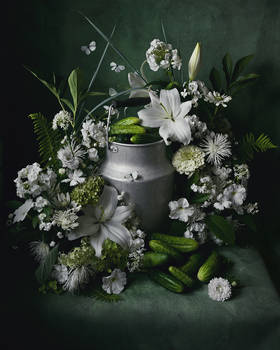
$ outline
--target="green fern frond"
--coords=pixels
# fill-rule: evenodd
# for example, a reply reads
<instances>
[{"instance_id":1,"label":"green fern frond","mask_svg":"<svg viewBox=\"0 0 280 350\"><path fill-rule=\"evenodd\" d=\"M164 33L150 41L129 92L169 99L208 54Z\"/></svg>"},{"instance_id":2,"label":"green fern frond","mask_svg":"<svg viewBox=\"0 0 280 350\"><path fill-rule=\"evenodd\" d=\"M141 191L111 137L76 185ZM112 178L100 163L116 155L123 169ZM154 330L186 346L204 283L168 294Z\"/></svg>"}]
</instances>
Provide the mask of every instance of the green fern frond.
<instances>
[{"instance_id":1,"label":"green fern frond","mask_svg":"<svg viewBox=\"0 0 280 350\"><path fill-rule=\"evenodd\" d=\"M264 152L268 150L269 149L277 148L277 146L272 143L269 137L263 134L261 134L256 140L255 137L252 133L249 133L244 136L241 142L241 155L244 159L248 160L252 160L255 152Z\"/></svg>"},{"instance_id":2,"label":"green fern frond","mask_svg":"<svg viewBox=\"0 0 280 350\"><path fill-rule=\"evenodd\" d=\"M60 145L60 140L59 135L57 131L52 129L50 124L46 118L40 113L35 113L28 116L33 120L34 131L38 139L39 145L39 152L42 162L46 165L51 165L56 168L59 166L57 158L57 152Z\"/></svg>"},{"instance_id":3,"label":"green fern frond","mask_svg":"<svg viewBox=\"0 0 280 350\"><path fill-rule=\"evenodd\" d=\"M118 302L122 300L121 296L114 294L107 294L106 292L99 288L96 288L92 290L90 296L100 301L112 303L113 302Z\"/></svg>"}]
</instances>

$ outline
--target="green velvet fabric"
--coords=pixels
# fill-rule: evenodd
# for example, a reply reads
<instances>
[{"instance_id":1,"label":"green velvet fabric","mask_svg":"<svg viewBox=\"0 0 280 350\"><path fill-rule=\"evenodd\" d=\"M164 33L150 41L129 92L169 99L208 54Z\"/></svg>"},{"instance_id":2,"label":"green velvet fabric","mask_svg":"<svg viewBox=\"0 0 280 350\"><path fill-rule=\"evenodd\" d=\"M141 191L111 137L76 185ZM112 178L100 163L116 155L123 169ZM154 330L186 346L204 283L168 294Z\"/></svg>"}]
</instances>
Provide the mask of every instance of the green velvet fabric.
<instances>
[{"instance_id":1,"label":"green velvet fabric","mask_svg":"<svg viewBox=\"0 0 280 350\"><path fill-rule=\"evenodd\" d=\"M115 303L105 303L88 297L71 295L41 295L28 292L23 308L28 310L24 317L31 322L31 318L34 325L22 324L28 331L24 332L25 339L33 349L32 342L37 331L40 338L33 344L35 349L45 345L49 348L79 349L150 350L159 349L164 350L239 349L272 350L279 349L280 331L280 305L279 298L269 278L259 254L254 249L232 248L221 252L234 262L234 275L240 279L242 287L235 292L231 300L224 302L217 302L210 299L207 294L207 284L187 294L181 295L172 293L151 281L144 275L137 275L131 280L122 295L122 301Z\"/></svg>"}]
</instances>

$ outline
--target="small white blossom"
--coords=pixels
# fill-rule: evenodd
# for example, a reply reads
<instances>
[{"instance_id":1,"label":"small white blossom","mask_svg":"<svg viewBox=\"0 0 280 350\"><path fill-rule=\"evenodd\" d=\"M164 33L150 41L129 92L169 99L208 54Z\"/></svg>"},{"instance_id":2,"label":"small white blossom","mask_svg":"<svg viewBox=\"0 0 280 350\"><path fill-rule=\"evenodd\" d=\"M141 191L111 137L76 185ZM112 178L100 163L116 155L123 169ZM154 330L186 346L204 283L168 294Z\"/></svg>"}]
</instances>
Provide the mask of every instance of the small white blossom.
<instances>
[{"instance_id":1,"label":"small white blossom","mask_svg":"<svg viewBox=\"0 0 280 350\"><path fill-rule=\"evenodd\" d=\"M173 69L181 70L182 61L178 53L177 49L172 50L172 45L159 40L160 39L154 39L150 44L150 48L146 52L146 58L148 63L151 70L156 71L160 68L164 69L168 69L172 66Z\"/></svg>"},{"instance_id":2,"label":"small white blossom","mask_svg":"<svg viewBox=\"0 0 280 350\"><path fill-rule=\"evenodd\" d=\"M105 125L103 122L99 122L95 124L92 119L88 119L84 122L83 122L81 131L83 139L83 145L87 147L87 148L91 148L93 142L93 144L97 143L99 148L100 147L104 148L106 145L106 130ZM93 147L97 147L94 144Z\"/></svg>"},{"instance_id":3,"label":"small white blossom","mask_svg":"<svg viewBox=\"0 0 280 350\"><path fill-rule=\"evenodd\" d=\"M98 150L95 148L90 148L89 150L88 148L88 153L89 159L95 162L97 162L99 159Z\"/></svg>"},{"instance_id":4,"label":"small white blossom","mask_svg":"<svg viewBox=\"0 0 280 350\"><path fill-rule=\"evenodd\" d=\"M111 62L110 64L111 70L116 72L117 73L118 73L124 70L125 68L125 66L123 65L119 65L114 62Z\"/></svg>"},{"instance_id":5,"label":"small white blossom","mask_svg":"<svg viewBox=\"0 0 280 350\"><path fill-rule=\"evenodd\" d=\"M57 264L53 266L52 277L56 279L60 284L64 284L67 280L69 275L68 270L66 266L61 264Z\"/></svg>"},{"instance_id":6,"label":"small white blossom","mask_svg":"<svg viewBox=\"0 0 280 350\"><path fill-rule=\"evenodd\" d=\"M85 177L83 177L83 173L82 170L78 169L77 171L77 169L73 171L75 172L69 172L68 174L68 178L63 180L62 182L69 182L70 184L70 186L76 186L76 185L84 182L85 181Z\"/></svg>"},{"instance_id":7,"label":"small white blossom","mask_svg":"<svg viewBox=\"0 0 280 350\"><path fill-rule=\"evenodd\" d=\"M59 231L58 233L57 231L57 236L60 240L61 239L64 237L63 233Z\"/></svg>"},{"instance_id":8,"label":"small white blossom","mask_svg":"<svg viewBox=\"0 0 280 350\"><path fill-rule=\"evenodd\" d=\"M90 55L92 52L96 50L96 43L95 41L91 41L88 45L85 45L81 46L81 51L83 51L86 55Z\"/></svg>"},{"instance_id":9,"label":"small white blossom","mask_svg":"<svg viewBox=\"0 0 280 350\"><path fill-rule=\"evenodd\" d=\"M254 203L248 203L245 207L246 212L249 214L253 215L258 213L259 212L258 203L256 202Z\"/></svg>"},{"instance_id":10,"label":"small white blossom","mask_svg":"<svg viewBox=\"0 0 280 350\"><path fill-rule=\"evenodd\" d=\"M223 107L227 107L227 103L233 99L231 97L224 94L222 96L220 93L213 91L215 92L208 92L208 93L204 98L205 101L211 103L216 104L214 105L218 106L222 105Z\"/></svg>"},{"instance_id":11,"label":"small white blossom","mask_svg":"<svg viewBox=\"0 0 280 350\"><path fill-rule=\"evenodd\" d=\"M54 242L56 241L52 241L49 243L50 247L54 247L56 243Z\"/></svg>"},{"instance_id":12,"label":"small white blossom","mask_svg":"<svg viewBox=\"0 0 280 350\"><path fill-rule=\"evenodd\" d=\"M127 282L126 277L126 273L121 271L120 269L114 269L111 275L102 278L102 284L103 282L102 288L109 294L120 294L124 288Z\"/></svg>"},{"instance_id":13,"label":"small white blossom","mask_svg":"<svg viewBox=\"0 0 280 350\"><path fill-rule=\"evenodd\" d=\"M211 279L208 285L208 294L211 299L217 301L221 301L223 302L231 297L231 286L228 280L224 279L220 277L221 278L215 278Z\"/></svg>"},{"instance_id":14,"label":"small white blossom","mask_svg":"<svg viewBox=\"0 0 280 350\"><path fill-rule=\"evenodd\" d=\"M35 209L39 212L41 212L44 207L50 204L49 201L41 196L40 196L38 197L37 197L35 202L34 205Z\"/></svg>"},{"instance_id":15,"label":"small white blossom","mask_svg":"<svg viewBox=\"0 0 280 350\"><path fill-rule=\"evenodd\" d=\"M189 218L189 217L193 215L195 210L194 207L190 206L189 203L186 198L181 198L177 201L173 201L169 202L169 206L170 212L169 217L172 219L177 219L184 222L188 222Z\"/></svg>"},{"instance_id":16,"label":"small white blossom","mask_svg":"<svg viewBox=\"0 0 280 350\"><path fill-rule=\"evenodd\" d=\"M59 172L60 175L64 175L66 171L65 168L60 168L58 172Z\"/></svg>"}]
</instances>

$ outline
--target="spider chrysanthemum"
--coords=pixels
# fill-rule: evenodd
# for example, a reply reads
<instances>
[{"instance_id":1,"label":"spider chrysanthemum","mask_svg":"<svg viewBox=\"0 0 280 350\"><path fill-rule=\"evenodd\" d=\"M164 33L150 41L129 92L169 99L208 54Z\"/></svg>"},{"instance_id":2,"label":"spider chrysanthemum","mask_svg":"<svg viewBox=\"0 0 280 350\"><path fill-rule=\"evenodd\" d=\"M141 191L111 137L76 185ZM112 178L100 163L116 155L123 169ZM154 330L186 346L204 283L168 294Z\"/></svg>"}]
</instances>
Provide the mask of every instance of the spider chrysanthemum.
<instances>
[{"instance_id":1,"label":"spider chrysanthemum","mask_svg":"<svg viewBox=\"0 0 280 350\"><path fill-rule=\"evenodd\" d=\"M231 154L231 145L228 139L228 135L218 134L211 134L206 137L202 142L200 146L203 150L207 157L207 161L217 166L220 165L223 159L230 156Z\"/></svg>"}]
</instances>

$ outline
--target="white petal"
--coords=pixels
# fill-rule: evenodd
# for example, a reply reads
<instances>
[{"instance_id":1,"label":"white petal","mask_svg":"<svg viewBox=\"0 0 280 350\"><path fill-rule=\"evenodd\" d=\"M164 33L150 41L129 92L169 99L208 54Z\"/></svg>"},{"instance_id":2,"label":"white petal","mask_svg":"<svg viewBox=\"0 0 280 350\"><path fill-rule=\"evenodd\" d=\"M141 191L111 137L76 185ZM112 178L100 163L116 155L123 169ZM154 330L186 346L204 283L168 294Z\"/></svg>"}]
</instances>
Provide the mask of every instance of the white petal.
<instances>
[{"instance_id":1,"label":"white petal","mask_svg":"<svg viewBox=\"0 0 280 350\"><path fill-rule=\"evenodd\" d=\"M169 114L174 116L178 116L176 115L179 114L181 102L179 93L177 89L175 88L170 90L164 90L163 88L160 92L160 101L166 109L168 113Z\"/></svg>"},{"instance_id":2,"label":"white petal","mask_svg":"<svg viewBox=\"0 0 280 350\"><path fill-rule=\"evenodd\" d=\"M166 117L166 114L162 108L152 107L148 107L138 111L138 115L142 122L141 124L144 126L151 127L153 128L160 127L164 121Z\"/></svg>"},{"instance_id":3,"label":"white petal","mask_svg":"<svg viewBox=\"0 0 280 350\"><path fill-rule=\"evenodd\" d=\"M176 118L185 117L190 111L192 107L192 101L188 101L183 103L180 105L180 111L178 115L177 114Z\"/></svg>"},{"instance_id":4,"label":"white petal","mask_svg":"<svg viewBox=\"0 0 280 350\"><path fill-rule=\"evenodd\" d=\"M72 231L67 235L68 239L69 240L73 240L78 239L78 238L87 236L94 235L99 231L100 227L100 225L95 223L95 221L94 217L86 215L79 217L78 221L79 225L76 229Z\"/></svg>"},{"instance_id":5,"label":"white petal","mask_svg":"<svg viewBox=\"0 0 280 350\"><path fill-rule=\"evenodd\" d=\"M95 216L99 221L102 217L102 221L105 221L110 219L114 213L117 206L118 201L117 196L118 198L118 193L116 189L114 187L105 185L103 191L101 195L98 203L94 208L94 214Z\"/></svg>"},{"instance_id":6,"label":"white petal","mask_svg":"<svg viewBox=\"0 0 280 350\"><path fill-rule=\"evenodd\" d=\"M115 211L115 212L110 221L111 222L115 222L122 223L124 222L130 217L133 210L133 207L131 206L118 206Z\"/></svg>"},{"instance_id":7,"label":"white petal","mask_svg":"<svg viewBox=\"0 0 280 350\"><path fill-rule=\"evenodd\" d=\"M130 233L127 228L119 223L111 221L103 224L102 227L106 232L108 238L113 241L117 243L122 247L125 249L128 249L131 237Z\"/></svg>"},{"instance_id":8,"label":"white petal","mask_svg":"<svg viewBox=\"0 0 280 350\"><path fill-rule=\"evenodd\" d=\"M129 85L133 88L137 88L146 86L145 85L145 81L136 73L130 73L132 72L128 73L128 77Z\"/></svg>"},{"instance_id":9,"label":"white petal","mask_svg":"<svg viewBox=\"0 0 280 350\"><path fill-rule=\"evenodd\" d=\"M171 142L169 140L169 139L173 141L178 141L184 144L185 145L189 144L189 143L191 139L191 130L189 124L189 122L184 118L176 118L176 120L175 121L169 120L165 120L161 127L160 126L159 132L160 136L164 139L165 142L168 146Z\"/></svg>"},{"instance_id":10,"label":"white petal","mask_svg":"<svg viewBox=\"0 0 280 350\"><path fill-rule=\"evenodd\" d=\"M103 225L100 225L100 230L98 234L96 235L92 235L90 238L90 243L94 249L95 250L95 254L98 258L99 257L101 256L103 243L107 238L109 238L107 234L107 231Z\"/></svg>"}]
</instances>

